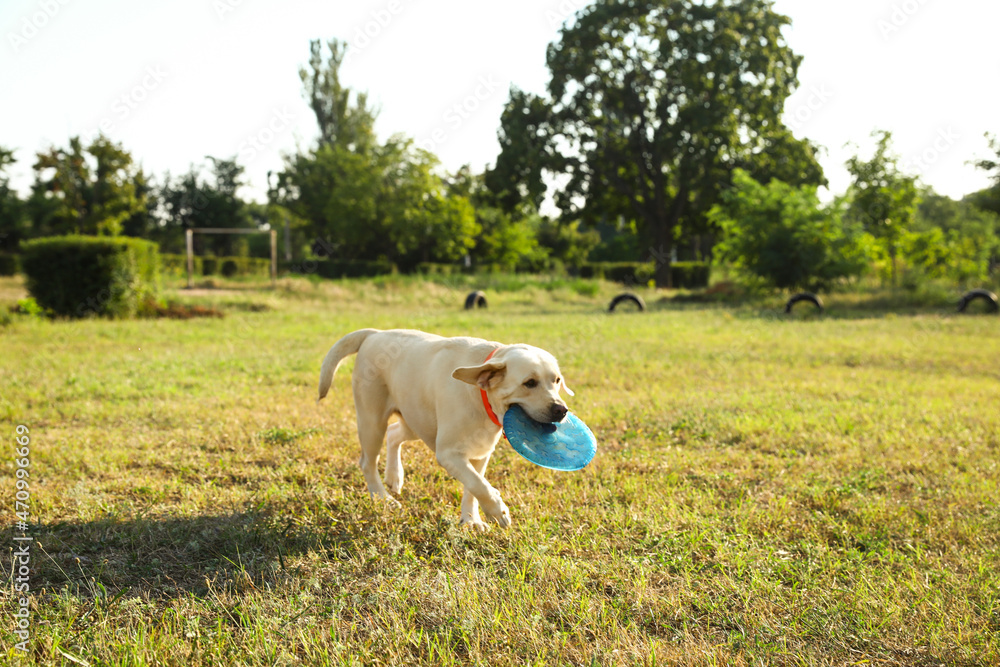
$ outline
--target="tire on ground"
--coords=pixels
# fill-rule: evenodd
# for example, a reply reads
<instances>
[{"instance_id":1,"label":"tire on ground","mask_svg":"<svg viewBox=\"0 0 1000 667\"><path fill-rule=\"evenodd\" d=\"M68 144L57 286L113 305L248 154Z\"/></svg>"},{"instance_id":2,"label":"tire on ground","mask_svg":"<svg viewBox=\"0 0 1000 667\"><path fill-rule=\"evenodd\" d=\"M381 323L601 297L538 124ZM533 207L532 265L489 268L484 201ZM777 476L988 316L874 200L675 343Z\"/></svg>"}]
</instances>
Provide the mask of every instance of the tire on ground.
<instances>
[{"instance_id":1,"label":"tire on ground","mask_svg":"<svg viewBox=\"0 0 1000 667\"><path fill-rule=\"evenodd\" d=\"M975 289L966 293L962 298L958 307L958 312L965 312L968 305L974 300L980 298L986 301L990 312L996 312L1000 311L1000 302L997 295L985 289Z\"/></svg>"},{"instance_id":2,"label":"tire on ground","mask_svg":"<svg viewBox=\"0 0 1000 667\"><path fill-rule=\"evenodd\" d=\"M480 291L475 291L468 294L465 303L465 309L469 310L477 308L487 308L487 300L484 292Z\"/></svg>"},{"instance_id":3,"label":"tire on ground","mask_svg":"<svg viewBox=\"0 0 1000 667\"><path fill-rule=\"evenodd\" d=\"M636 305L640 311L645 311L646 307L642 298L635 294L631 293L622 293L613 298L609 305L608 312L614 312L616 307L623 302L630 302Z\"/></svg>"},{"instance_id":4,"label":"tire on ground","mask_svg":"<svg viewBox=\"0 0 1000 667\"><path fill-rule=\"evenodd\" d=\"M823 307L821 300L817 295L807 292L801 292L791 297L786 304L785 311L786 314L791 313L793 308L796 303L803 301L811 303L818 309L822 311Z\"/></svg>"}]
</instances>

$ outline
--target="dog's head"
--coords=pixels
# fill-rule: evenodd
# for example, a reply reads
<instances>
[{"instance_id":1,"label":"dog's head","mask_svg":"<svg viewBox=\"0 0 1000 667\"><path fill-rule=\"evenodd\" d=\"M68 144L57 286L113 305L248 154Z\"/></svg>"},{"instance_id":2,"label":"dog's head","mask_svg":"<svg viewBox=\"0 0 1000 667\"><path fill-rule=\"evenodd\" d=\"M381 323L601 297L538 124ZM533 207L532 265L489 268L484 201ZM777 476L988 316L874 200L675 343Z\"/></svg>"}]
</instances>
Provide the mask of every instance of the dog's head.
<instances>
[{"instance_id":1,"label":"dog's head","mask_svg":"<svg viewBox=\"0 0 1000 667\"><path fill-rule=\"evenodd\" d=\"M519 404L532 419L539 422L560 422L568 412L568 408L560 396L560 390L564 390L572 397L573 393L566 384L555 358L544 350L528 345L518 344L499 348L492 358L480 365L455 369L453 377L487 391L494 409L499 408L498 415L500 420L510 405Z\"/></svg>"}]
</instances>

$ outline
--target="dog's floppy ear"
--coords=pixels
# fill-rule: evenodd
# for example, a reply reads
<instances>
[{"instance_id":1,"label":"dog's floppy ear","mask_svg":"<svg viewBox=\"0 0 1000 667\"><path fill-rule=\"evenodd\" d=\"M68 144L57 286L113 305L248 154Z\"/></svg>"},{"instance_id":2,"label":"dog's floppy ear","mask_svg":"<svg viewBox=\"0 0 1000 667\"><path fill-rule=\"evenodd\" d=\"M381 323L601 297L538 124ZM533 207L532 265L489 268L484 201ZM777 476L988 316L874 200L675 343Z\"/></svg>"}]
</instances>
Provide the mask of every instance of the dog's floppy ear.
<instances>
[{"instance_id":1,"label":"dog's floppy ear","mask_svg":"<svg viewBox=\"0 0 1000 667\"><path fill-rule=\"evenodd\" d=\"M475 385L484 390L488 390L494 387L503 380L506 373L506 364L494 361L490 361L481 365L472 367L461 367L456 369L452 374L453 378L460 380L469 384Z\"/></svg>"},{"instance_id":2,"label":"dog's floppy ear","mask_svg":"<svg viewBox=\"0 0 1000 667\"><path fill-rule=\"evenodd\" d=\"M571 397L575 395L575 394L569 387L566 383L565 379L563 376L561 379L561 383L562 387L566 392Z\"/></svg>"}]
</instances>

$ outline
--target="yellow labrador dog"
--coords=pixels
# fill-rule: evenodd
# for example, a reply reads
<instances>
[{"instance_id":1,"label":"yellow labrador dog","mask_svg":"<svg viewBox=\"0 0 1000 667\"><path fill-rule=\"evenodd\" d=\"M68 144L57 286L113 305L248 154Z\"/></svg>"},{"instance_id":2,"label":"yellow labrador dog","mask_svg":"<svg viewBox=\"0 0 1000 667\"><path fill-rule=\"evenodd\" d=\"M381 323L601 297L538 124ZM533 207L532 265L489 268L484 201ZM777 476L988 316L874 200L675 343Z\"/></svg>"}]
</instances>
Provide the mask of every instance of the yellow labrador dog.
<instances>
[{"instance_id":1,"label":"yellow labrador dog","mask_svg":"<svg viewBox=\"0 0 1000 667\"><path fill-rule=\"evenodd\" d=\"M362 329L346 335L331 347L322 364L319 386L319 400L327 394L337 368L348 355L358 354L352 380L361 453L359 461L370 495L396 503L385 489L398 494L404 481L400 450L403 442L421 439L435 452L437 461L465 487L461 507L461 523L484 529L479 512L480 505L489 520L507 527L511 515L499 492L484 479L485 468L501 436L503 417L510 405L518 404L537 422L559 422L567 415L567 407L560 397L560 390L574 394L564 382L555 357L541 349L524 344L508 345L467 337L447 338L418 331ZM379 479L377 467L384 437L387 441L385 484ZM394 414L399 420L387 425Z\"/></svg>"}]
</instances>

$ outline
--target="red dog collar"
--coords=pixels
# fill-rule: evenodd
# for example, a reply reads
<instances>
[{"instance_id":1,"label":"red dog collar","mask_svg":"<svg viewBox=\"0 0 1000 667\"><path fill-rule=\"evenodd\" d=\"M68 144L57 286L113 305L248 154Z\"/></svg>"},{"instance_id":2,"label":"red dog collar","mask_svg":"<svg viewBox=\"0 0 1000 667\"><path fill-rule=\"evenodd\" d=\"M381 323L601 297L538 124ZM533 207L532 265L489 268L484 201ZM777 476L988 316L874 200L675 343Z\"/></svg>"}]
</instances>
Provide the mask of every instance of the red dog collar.
<instances>
[{"instance_id":1,"label":"red dog collar","mask_svg":"<svg viewBox=\"0 0 1000 667\"><path fill-rule=\"evenodd\" d=\"M502 428L502 426L488 399L486 390L481 389L481 397L486 411L491 421L497 426ZM488 362L499 348L492 351L486 359Z\"/></svg>"}]
</instances>

